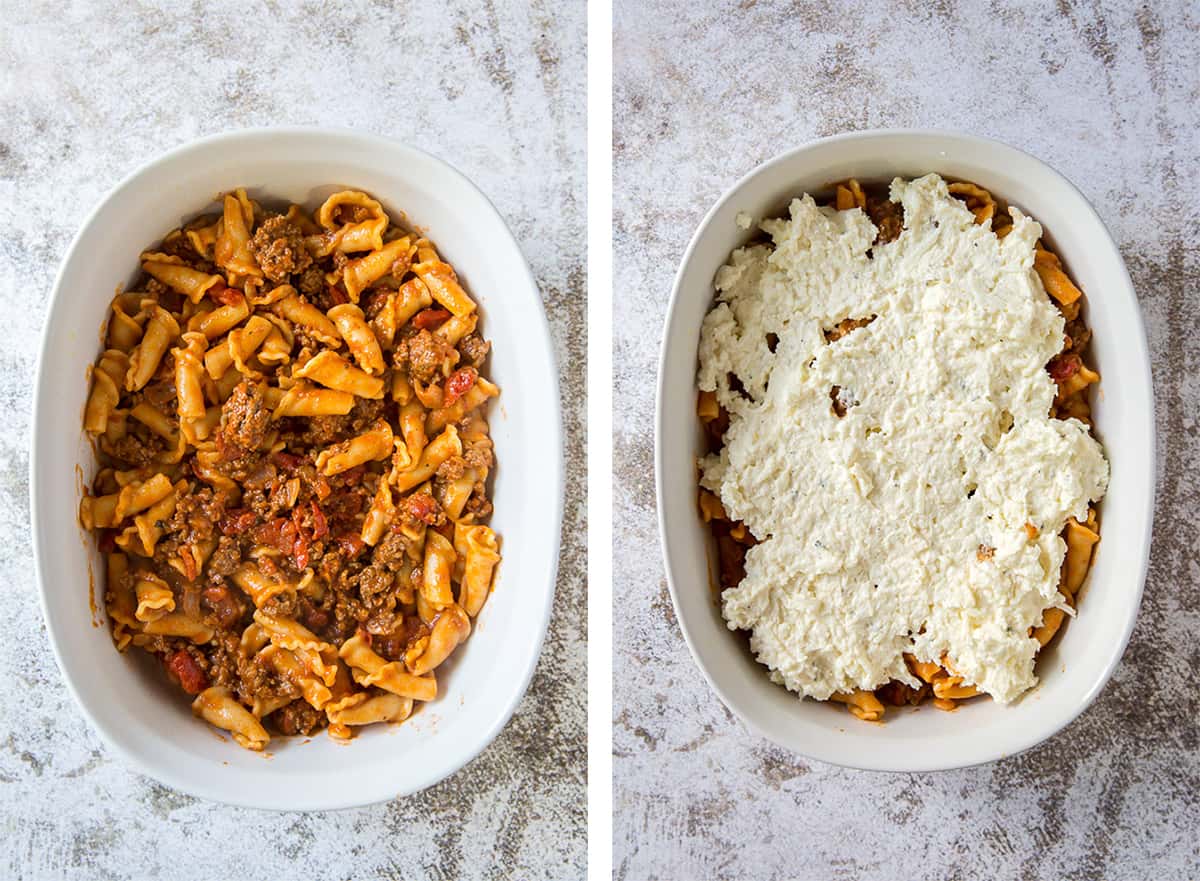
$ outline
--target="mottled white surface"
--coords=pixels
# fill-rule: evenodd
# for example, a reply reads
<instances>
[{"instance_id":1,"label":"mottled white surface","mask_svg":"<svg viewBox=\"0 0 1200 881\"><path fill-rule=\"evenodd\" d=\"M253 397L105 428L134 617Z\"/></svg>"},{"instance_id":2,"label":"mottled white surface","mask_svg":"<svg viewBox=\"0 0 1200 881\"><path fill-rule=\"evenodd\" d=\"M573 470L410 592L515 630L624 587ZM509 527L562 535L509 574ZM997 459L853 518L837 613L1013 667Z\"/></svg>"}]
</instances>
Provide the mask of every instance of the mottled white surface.
<instances>
[{"instance_id":1,"label":"mottled white surface","mask_svg":"<svg viewBox=\"0 0 1200 881\"><path fill-rule=\"evenodd\" d=\"M615 461L615 620L615 865L620 879L825 879L962 878L1175 879L1200 877L1200 649L1200 567L1196 563L1200 381L1198 208L1200 104L1200 9L1185 0L1157 4L864 2L794 3L649 4L617 0L615 18ZM673 615L659 555L652 476L653 388L662 322L675 268L696 225L725 188L766 158L816 137L867 127L941 127L994 136L1027 150L1064 172L1095 205L1122 248L1144 310L1156 379L1160 466L1156 530L1145 600L1133 640L1113 680L1090 711L1051 741L1014 759L985 767L939 774L893 775L848 771L804 760L752 734L723 708L692 662Z\"/></svg>"},{"instance_id":2,"label":"mottled white surface","mask_svg":"<svg viewBox=\"0 0 1200 881\"><path fill-rule=\"evenodd\" d=\"M0 659L8 684L0 693L0 879L452 878L580 878L585 860L585 655L583 445L584 369L584 12L580 3L272 3L256 11L236 0L158 6L105 0L85 3L4 3L0 43L0 404L6 416L0 435L0 617L6 624ZM30 391L44 308L58 263L79 224L104 192L141 163L196 136L265 123L345 125L405 140L449 160L479 184L513 228L541 286L557 347L568 432L568 495L559 585L550 634L529 693L498 740L467 768L419 796L369 808L324 814L276 814L229 808L182 796L130 771L101 745L70 698L51 655L36 594L27 524ZM87 582L80 577L79 602L87 602Z\"/></svg>"}]
</instances>

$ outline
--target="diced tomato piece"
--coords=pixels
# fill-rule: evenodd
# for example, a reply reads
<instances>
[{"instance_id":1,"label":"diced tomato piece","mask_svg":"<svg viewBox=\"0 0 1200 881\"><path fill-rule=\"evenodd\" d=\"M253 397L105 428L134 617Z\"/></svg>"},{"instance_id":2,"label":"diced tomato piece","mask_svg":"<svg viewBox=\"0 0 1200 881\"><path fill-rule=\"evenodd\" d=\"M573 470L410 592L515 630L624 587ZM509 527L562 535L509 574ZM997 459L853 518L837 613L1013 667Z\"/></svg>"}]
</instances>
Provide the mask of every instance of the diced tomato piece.
<instances>
[{"instance_id":1,"label":"diced tomato piece","mask_svg":"<svg viewBox=\"0 0 1200 881\"><path fill-rule=\"evenodd\" d=\"M309 562L310 541L301 532L295 539L292 553L296 568L301 570L307 567Z\"/></svg>"},{"instance_id":2,"label":"diced tomato piece","mask_svg":"<svg viewBox=\"0 0 1200 881\"><path fill-rule=\"evenodd\" d=\"M347 293L339 286L328 286L328 294L332 302L336 305L344 304L350 302Z\"/></svg>"},{"instance_id":3,"label":"diced tomato piece","mask_svg":"<svg viewBox=\"0 0 1200 881\"><path fill-rule=\"evenodd\" d=\"M312 631L319 631L328 625L330 616L328 612L324 610L310 606L306 606L302 609L301 618L304 624Z\"/></svg>"},{"instance_id":4,"label":"diced tomato piece","mask_svg":"<svg viewBox=\"0 0 1200 881\"><path fill-rule=\"evenodd\" d=\"M326 536L329 532L327 519L318 504L314 500L310 504L312 515L313 525L312 536L314 540L318 540Z\"/></svg>"},{"instance_id":5,"label":"diced tomato piece","mask_svg":"<svg viewBox=\"0 0 1200 881\"><path fill-rule=\"evenodd\" d=\"M184 567L185 578L189 581L194 581L198 573L198 567L189 547L185 545L180 547L179 552L180 559Z\"/></svg>"},{"instance_id":6,"label":"diced tomato piece","mask_svg":"<svg viewBox=\"0 0 1200 881\"><path fill-rule=\"evenodd\" d=\"M265 555L261 555L256 562L263 574L274 579L281 576L281 571L271 556Z\"/></svg>"},{"instance_id":7,"label":"diced tomato piece","mask_svg":"<svg viewBox=\"0 0 1200 881\"><path fill-rule=\"evenodd\" d=\"M303 508L293 509L291 519L278 518L270 524L270 531L264 534L260 540L273 543L281 553L291 556L297 568L302 569L308 565L310 541L303 528Z\"/></svg>"},{"instance_id":8,"label":"diced tomato piece","mask_svg":"<svg viewBox=\"0 0 1200 881\"><path fill-rule=\"evenodd\" d=\"M242 292L234 288L230 288L223 282L218 282L206 291L207 295L216 302L222 305L236 305L244 299Z\"/></svg>"},{"instance_id":9,"label":"diced tomato piece","mask_svg":"<svg viewBox=\"0 0 1200 881\"><path fill-rule=\"evenodd\" d=\"M413 326L422 330L435 328L451 318L451 313L444 309L426 309L417 313L411 320Z\"/></svg>"},{"instance_id":10,"label":"diced tomato piece","mask_svg":"<svg viewBox=\"0 0 1200 881\"><path fill-rule=\"evenodd\" d=\"M324 476L318 476L315 486L316 494L319 500L323 501L329 497L332 491L331 487Z\"/></svg>"},{"instance_id":11,"label":"diced tomato piece","mask_svg":"<svg viewBox=\"0 0 1200 881\"><path fill-rule=\"evenodd\" d=\"M392 292L387 289L375 289L364 293L361 297L360 305L366 315L373 317L377 315L385 306L388 298Z\"/></svg>"},{"instance_id":12,"label":"diced tomato piece","mask_svg":"<svg viewBox=\"0 0 1200 881\"><path fill-rule=\"evenodd\" d=\"M258 518L253 511L246 509L232 509L222 517L219 525L223 535L230 536L240 534L253 525Z\"/></svg>"},{"instance_id":13,"label":"diced tomato piece","mask_svg":"<svg viewBox=\"0 0 1200 881\"><path fill-rule=\"evenodd\" d=\"M243 457L246 451L239 445L228 440L224 432L218 432L215 436L215 444L221 461L225 462L229 462Z\"/></svg>"},{"instance_id":14,"label":"diced tomato piece","mask_svg":"<svg viewBox=\"0 0 1200 881\"><path fill-rule=\"evenodd\" d=\"M1047 369L1053 379L1058 383L1064 382L1079 371L1081 367L1081 361L1078 355L1071 354L1055 356L1047 365Z\"/></svg>"},{"instance_id":15,"label":"diced tomato piece","mask_svg":"<svg viewBox=\"0 0 1200 881\"><path fill-rule=\"evenodd\" d=\"M435 520L437 507L435 501L430 493L422 492L408 496L403 502L406 510L412 518L428 524Z\"/></svg>"},{"instance_id":16,"label":"diced tomato piece","mask_svg":"<svg viewBox=\"0 0 1200 881\"><path fill-rule=\"evenodd\" d=\"M167 668L179 681L182 688L189 694L195 695L204 690L208 685L208 679L195 660L187 651L181 649L170 656L167 662Z\"/></svg>"},{"instance_id":17,"label":"diced tomato piece","mask_svg":"<svg viewBox=\"0 0 1200 881\"><path fill-rule=\"evenodd\" d=\"M305 461L304 457L284 452L277 452L271 455L271 461L279 468L289 471L293 471Z\"/></svg>"},{"instance_id":18,"label":"diced tomato piece","mask_svg":"<svg viewBox=\"0 0 1200 881\"><path fill-rule=\"evenodd\" d=\"M444 386L443 404L449 407L474 386L478 378L478 373L475 368L468 366L454 371L447 379Z\"/></svg>"},{"instance_id":19,"label":"diced tomato piece","mask_svg":"<svg viewBox=\"0 0 1200 881\"><path fill-rule=\"evenodd\" d=\"M255 540L261 544L272 546L285 553L290 553L292 545L292 538L284 536L284 528L295 528L287 518L276 518L256 527L253 534Z\"/></svg>"},{"instance_id":20,"label":"diced tomato piece","mask_svg":"<svg viewBox=\"0 0 1200 881\"><path fill-rule=\"evenodd\" d=\"M365 545L360 536L354 533L347 533L337 537L336 541L339 546L348 557L352 559L357 556L363 549Z\"/></svg>"},{"instance_id":21,"label":"diced tomato piece","mask_svg":"<svg viewBox=\"0 0 1200 881\"><path fill-rule=\"evenodd\" d=\"M296 542L299 532L294 523L289 520L284 520L280 526L277 547L282 553L289 554L294 553L296 546Z\"/></svg>"}]
</instances>

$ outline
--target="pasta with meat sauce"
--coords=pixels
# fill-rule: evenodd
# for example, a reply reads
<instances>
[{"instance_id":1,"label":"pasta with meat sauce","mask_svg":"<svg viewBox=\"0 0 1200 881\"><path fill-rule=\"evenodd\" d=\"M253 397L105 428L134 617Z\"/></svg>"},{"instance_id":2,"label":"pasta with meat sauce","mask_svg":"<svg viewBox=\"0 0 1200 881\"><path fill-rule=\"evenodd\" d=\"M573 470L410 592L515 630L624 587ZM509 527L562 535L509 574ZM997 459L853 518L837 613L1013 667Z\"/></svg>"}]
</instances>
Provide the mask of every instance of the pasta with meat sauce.
<instances>
[{"instance_id":1,"label":"pasta with meat sauce","mask_svg":"<svg viewBox=\"0 0 1200 881\"><path fill-rule=\"evenodd\" d=\"M1083 360L1091 335L1082 317L1083 295L1066 273L1058 257L1039 240L1034 251L1034 269L1053 306L1062 314L1065 326L1062 350L1045 365L1057 388L1049 415L1062 419L1073 418L1091 426L1090 388L1101 378ZM939 663L919 661L913 654L904 654L904 664L919 686L893 679L874 689L832 694L831 700L845 705L856 718L881 722L888 706L901 707L931 700L938 709L953 711L960 701L984 694L957 672L952 658L943 655ZM746 578L746 552L759 542L744 524L727 514L720 496L702 487L699 492L699 514L710 530L717 550L717 581L721 590L733 589ZM861 209L876 227L876 244L892 242L905 230L903 207L884 192L868 192L854 179L837 185L829 207L839 212ZM1066 548L1058 589L1073 610L1090 565L1099 532L1095 508L1088 506L1086 520L1067 519L1062 535ZM1001 240L1013 230L1013 218L990 192L970 182L950 183L948 193L963 202L979 224L986 224ZM717 453L724 447L730 416L712 391L701 391L698 396L697 411L710 453ZM1028 633L1044 649L1063 625L1065 613L1061 607L1046 608L1041 624ZM826 342L832 343L870 323L873 318L849 318L824 332ZM845 417L846 405L836 385L830 395L832 416ZM997 549L980 545L976 553L979 561L990 560ZM1027 522L1024 529L1031 541L1037 537L1037 528Z\"/></svg>"},{"instance_id":2,"label":"pasta with meat sauce","mask_svg":"<svg viewBox=\"0 0 1200 881\"><path fill-rule=\"evenodd\" d=\"M467 638L488 596L500 557L487 487L494 460L485 409L499 389L481 373L491 345L478 333L476 305L429 240L400 226L366 192L334 192L312 216L299 205L271 213L238 189L220 198L220 213L196 218L141 255L142 281L114 298L84 415L84 427L95 443L98 471L79 513L106 556L106 605L117 649L135 646L159 658L169 677L194 699L193 712L250 749L262 750L273 732L306 735L324 727L336 738L350 738L355 726L403 719L438 694L437 669Z\"/></svg>"}]
</instances>

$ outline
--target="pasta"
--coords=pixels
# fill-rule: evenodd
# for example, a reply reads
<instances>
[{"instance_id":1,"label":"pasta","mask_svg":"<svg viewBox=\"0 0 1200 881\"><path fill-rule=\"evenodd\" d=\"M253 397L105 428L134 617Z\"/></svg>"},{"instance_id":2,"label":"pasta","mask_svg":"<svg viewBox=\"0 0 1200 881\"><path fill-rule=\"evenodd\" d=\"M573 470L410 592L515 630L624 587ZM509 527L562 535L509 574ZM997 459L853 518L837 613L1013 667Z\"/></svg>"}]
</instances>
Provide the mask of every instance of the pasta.
<instances>
[{"instance_id":1,"label":"pasta","mask_svg":"<svg viewBox=\"0 0 1200 881\"><path fill-rule=\"evenodd\" d=\"M117 650L133 645L160 658L169 678L193 696L193 712L250 750L263 750L273 734L308 734L325 727L338 739L376 722L400 722L438 694L437 668L466 641L492 587L500 557L487 488L494 462L485 409L499 389L480 373L491 347L477 332L477 305L429 240L394 225L378 201L354 189L333 193L312 216L294 204L281 214L269 212L239 189L222 196L216 213L195 219L141 255L142 281L113 299L102 353L92 369L83 425L96 446L98 472L80 504L80 519L106 556L105 602Z\"/></svg>"},{"instance_id":2,"label":"pasta","mask_svg":"<svg viewBox=\"0 0 1200 881\"><path fill-rule=\"evenodd\" d=\"M1083 293L1068 276L1058 256L1039 242L1035 252L1033 268L1051 301L1066 321L1063 348L1045 367L1058 388L1050 412L1061 419L1074 418L1090 425L1090 390L1100 379L1099 374L1082 361L1091 335L1081 316ZM917 688L895 679L871 691L833 694L829 700L846 705L850 713L864 721L883 721L887 706L903 706L929 700L939 709L953 711L960 702L983 694L954 670L952 659L943 656L937 664L905 654L904 663L921 684ZM1044 648L1060 630L1076 604L1100 537L1095 508L1089 508L1085 522L1069 519L1061 535L1065 550L1058 590L1070 608L1051 607L1043 613L1041 623L1028 632ZM737 586L745 577L745 554L757 541L742 523L730 519L717 495L701 487L698 494L698 511L702 521L709 525L717 551L719 585L723 589ZM887 242L896 238L904 228L900 206L866 192L856 180L836 184L831 207L839 211L860 209L867 213L878 230L878 241ZM986 224L1001 239L1012 229L1010 217L990 192L972 182L950 183L948 191L966 204L978 224ZM696 408L710 452L719 452L730 419L712 391L699 391ZM850 319L824 333L830 343L873 319ZM981 545L977 553L979 561L990 560L996 549ZM1038 539L1038 528L1028 522L1025 528L1029 541ZM838 397L833 393L833 411L840 416Z\"/></svg>"}]
</instances>

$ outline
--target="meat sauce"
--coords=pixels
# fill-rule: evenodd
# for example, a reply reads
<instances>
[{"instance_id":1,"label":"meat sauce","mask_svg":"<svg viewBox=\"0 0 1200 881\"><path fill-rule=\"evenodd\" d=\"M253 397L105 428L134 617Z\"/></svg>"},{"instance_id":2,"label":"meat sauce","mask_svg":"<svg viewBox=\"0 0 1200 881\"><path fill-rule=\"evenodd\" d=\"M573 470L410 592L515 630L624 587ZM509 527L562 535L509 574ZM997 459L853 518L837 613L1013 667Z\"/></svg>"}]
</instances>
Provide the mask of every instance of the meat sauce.
<instances>
[{"instance_id":1,"label":"meat sauce","mask_svg":"<svg viewBox=\"0 0 1200 881\"><path fill-rule=\"evenodd\" d=\"M469 413L460 426L463 454L451 457L428 484L397 500L397 514L374 548L362 540L364 519L390 462L373 460L330 475L317 470L317 453L363 432L383 418L400 438L399 406L390 395L383 400L356 397L347 415L273 418L270 388L323 347L301 324L286 325L271 317L290 352L273 362L255 360L220 404L220 415L207 442L187 446L174 465L162 465L175 441L128 418L125 431L101 437L95 497L114 492L112 476L148 466L183 482L170 515L152 524L159 534L150 557L130 556L121 589L130 593L136 573L150 572L170 587L177 608L193 614L214 631L211 640L199 645L184 637L137 635L135 643L160 658L168 677L190 696L216 684L228 687L243 705L291 699L263 721L282 734L307 734L326 725L326 716L301 699L297 687L240 650L238 644L257 607L231 578L244 562L252 559L266 576L297 582L308 574L320 589L280 594L265 602L263 611L295 618L319 638L337 646L358 632L369 633L375 651L394 662L430 634L414 603L421 577L422 548L406 527L447 528L441 498L448 474L472 468L485 475L492 462L491 445ZM334 241L312 221L263 212L254 205L256 228L246 245L269 290L279 284L291 284L301 299L323 311L351 300L344 284L328 280L361 254L320 253L316 240ZM447 404L458 400L474 386L491 345L473 331L452 343L436 332L452 315L436 305L420 310L396 335L383 381L390 390L394 373L426 384L440 382ZM184 344L176 337L144 390L120 392L122 413L144 401L172 421L177 421L176 356ZM198 248L191 237L177 231L161 243L161 252L199 272L218 272L211 246ZM413 254L397 257L389 274L361 295L372 316L412 270ZM137 296L155 298L186 331L185 298L155 278L142 278ZM227 275L204 292L213 307L247 308L248 299ZM492 511L482 479L462 509L478 523ZM96 530L100 551L113 554L126 523ZM341 206L334 221L360 224L371 217L362 207ZM217 455L202 462L201 448ZM210 342L209 353L225 340ZM113 584L106 599L114 603Z\"/></svg>"}]
</instances>

